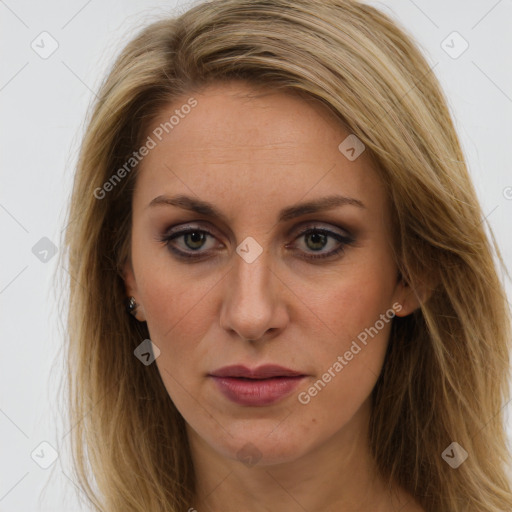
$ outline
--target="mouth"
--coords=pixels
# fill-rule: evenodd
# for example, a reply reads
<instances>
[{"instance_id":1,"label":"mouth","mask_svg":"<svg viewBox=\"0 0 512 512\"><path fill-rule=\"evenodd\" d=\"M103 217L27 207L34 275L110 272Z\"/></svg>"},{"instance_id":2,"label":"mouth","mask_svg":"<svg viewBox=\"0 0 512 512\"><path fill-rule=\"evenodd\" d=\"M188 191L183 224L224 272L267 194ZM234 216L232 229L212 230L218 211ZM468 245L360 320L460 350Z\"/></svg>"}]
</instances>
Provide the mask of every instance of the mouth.
<instances>
[{"instance_id":1,"label":"mouth","mask_svg":"<svg viewBox=\"0 0 512 512\"><path fill-rule=\"evenodd\" d=\"M253 369L239 365L222 368L209 374L223 396L236 404L244 406L266 406L277 402L283 399L291 393L307 375L290 369L275 365L266 365Z\"/></svg>"}]
</instances>

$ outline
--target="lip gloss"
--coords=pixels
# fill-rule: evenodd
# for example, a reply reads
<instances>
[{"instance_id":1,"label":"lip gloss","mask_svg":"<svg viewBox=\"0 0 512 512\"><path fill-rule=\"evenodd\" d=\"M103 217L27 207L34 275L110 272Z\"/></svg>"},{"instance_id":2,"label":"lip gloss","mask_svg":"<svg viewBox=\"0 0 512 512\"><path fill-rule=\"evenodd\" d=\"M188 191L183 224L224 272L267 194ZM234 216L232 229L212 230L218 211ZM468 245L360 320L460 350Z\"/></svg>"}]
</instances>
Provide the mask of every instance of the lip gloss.
<instances>
[{"instance_id":1,"label":"lip gloss","mask_svg":"<svg viewBox=\"0 0 512 512\"><path fill-rule=\"evenodd\" d=\"M297 387L305 376L293 376L274 377L262 379L254 379L239 377L222 377L212 376L217 387L224 396L236 404L246 406L263 406L272 404L282 399L293 391Z\"/></svg>"}]
</instances>

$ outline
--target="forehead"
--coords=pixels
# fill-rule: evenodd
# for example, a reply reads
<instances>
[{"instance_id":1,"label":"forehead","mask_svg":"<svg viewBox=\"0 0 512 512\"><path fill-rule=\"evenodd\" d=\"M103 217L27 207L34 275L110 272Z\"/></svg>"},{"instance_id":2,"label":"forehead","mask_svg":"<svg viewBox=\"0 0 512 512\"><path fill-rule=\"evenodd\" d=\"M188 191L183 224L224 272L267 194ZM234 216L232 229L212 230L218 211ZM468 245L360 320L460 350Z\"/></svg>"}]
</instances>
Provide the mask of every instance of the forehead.
<instances>
[{"instance_id":1,"label":"forehead","mask_svg":"<svg viewBox=\"0 0 512 512\"><path fill-rule=\"evenodd\" d=\"M344 133L340 122L336 120L327 107L314 98L302 97L295 93L260 88L256 89L242 82L230 82L209 86L193 96L198 105L191 109L185 108L191 97L186 95L170 104L162 110L152 127L164 126L173 116L173 127L162 135L173 145L173 153L186 153L192 143L196 143L195 154L221 154L230 152L234 149L246 152L257 152L262 156L276 151L297 150L299 145L307 145L309 150L333 130ZM189 113L172 116L173 113L179 114L183 110ZM180 147L182 142L187 143L187 148ZM338 133L333 141L340 137Z\"/></svg>"},{"instance_id":2,"label":"forehead","mask_svg":"<svg viewBox=\"0 0 512 512\"><path fill-rule=\"evenodd\" d=\"M328 109L319 102L286 92L256 89L246 84L237 82L210 86L190 96L186 95L163 108L152 124L146 136L154 138L155 145L141 161L134 200L139 206L149 203L156 196L167 193L191 193L213 203L224 202L240 208L249 202L269 207L274 203L296 202L302 198L309 199L329 193L368 197L377 205L383 206L382 188L368 155L364 152L354 160L349 160L338 147L350 134ZM161 132L160 140L153 134ZM184 107L196 103L193 108Z\"/></svg>"}]
</instances>

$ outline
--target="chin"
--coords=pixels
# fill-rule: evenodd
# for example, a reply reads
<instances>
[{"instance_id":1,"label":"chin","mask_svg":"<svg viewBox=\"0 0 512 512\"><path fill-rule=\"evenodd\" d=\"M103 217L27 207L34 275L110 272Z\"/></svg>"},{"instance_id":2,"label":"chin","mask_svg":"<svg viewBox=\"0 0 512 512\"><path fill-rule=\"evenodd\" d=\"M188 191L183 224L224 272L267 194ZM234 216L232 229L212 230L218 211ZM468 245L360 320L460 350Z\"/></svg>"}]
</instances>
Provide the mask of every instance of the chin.
<instances>
[{"instance_id":1,"label":"chin","mask_svg":"<svg viewBox=\"0 0 512 512\"><path fill-rule=\"evenodd\" d=\"M311 438L305 439L299 439L297 429L275 429L279 422L275 422L269 427L269 422L265 422L265 426L258 428L239 428L239 434L230 429L232 436L227 437L221 440L212 440L211 447L226 458L239 461L249 467L272 465L291 462L299 458L307 452L311 443Z\"/></svg>"}]
</instances>

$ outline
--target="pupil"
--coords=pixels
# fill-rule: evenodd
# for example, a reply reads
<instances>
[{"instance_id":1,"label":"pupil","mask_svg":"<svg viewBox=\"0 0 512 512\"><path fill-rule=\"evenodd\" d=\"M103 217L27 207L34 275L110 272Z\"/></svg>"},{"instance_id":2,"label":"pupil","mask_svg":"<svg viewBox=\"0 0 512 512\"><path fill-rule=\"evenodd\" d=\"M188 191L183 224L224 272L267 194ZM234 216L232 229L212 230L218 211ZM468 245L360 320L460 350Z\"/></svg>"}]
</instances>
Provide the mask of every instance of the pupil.
<instances>
[{"instance_id":1,"label":"pupil","mask_svg":"<svg viewBox=\"0 0 512 512\"><path fill-rule=\"evenodd\" d=\"M187 245L192 248L196 249L200 247L201 247L202 243L204 240L204 234L202 233L197 232L194 232L187 234L187 240L191 240L192 244L191 246L187 241ZM193 245L196 244L198 245Z\"/></svg>"},{"instance_id":2,"label":"pupil","mask_svg":"<svg viewBox=\"0 0 512 512\"><path fill-rule=\"evenodd\" d=\"M316 250L322 249L325 245L325 241L326 235L319 233L315 233L308 235L307 239L312 241L314 246L316 243L316 245L320 244L320 246L314 247L309 246L311 249Z\"/></svg>"}]
</instances>

